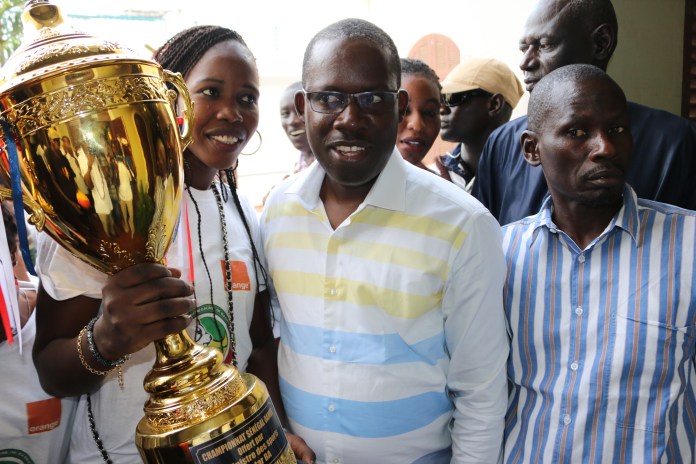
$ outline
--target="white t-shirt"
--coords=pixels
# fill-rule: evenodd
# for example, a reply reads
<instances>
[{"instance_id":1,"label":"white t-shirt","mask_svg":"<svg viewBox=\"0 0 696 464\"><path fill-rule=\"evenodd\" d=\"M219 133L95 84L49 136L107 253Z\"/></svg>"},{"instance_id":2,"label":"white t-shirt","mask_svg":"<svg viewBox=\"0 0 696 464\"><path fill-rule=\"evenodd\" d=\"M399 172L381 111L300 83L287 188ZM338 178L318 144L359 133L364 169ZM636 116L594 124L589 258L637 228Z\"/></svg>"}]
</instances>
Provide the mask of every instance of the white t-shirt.
<instances>
[{"instance_id":1,"label":"white t-shirt","mask_svg":"<svg viewBox=\"0 0 696 464\"><path fill-rule=\"evenodd\" d=\"M198 320L187 329L192 338L202 344L220 348L227 362L231 361L227 325L228 303L224 285L223 245L219 211L212 190L200 191L190 189L201 216L200 237L204 237L203 251L213 285L213 297L211 301L208 275L200 255L197 211L194 203L186 194L198 310ZM121 391L114 372L107 376L100 390L92 396L92 406L97 430L114 464L130 464L140 459L134 443L135 426L143 415L143 405L148 397L142 385L145 376L154 364L155 352L152 344L133 355L122 367L125 389ZM252 254L247 233L230 196L224 204L230 257L232 261L234 320L238 366L241 372L245 371L252 346L249 331L257 287ZM41 234L39 242L38 268L44 288L54 299L62 300L81 295L101 299L101 291L107 276L79 260L45 234ZM79 401L71 444L71 463L93 464L102 460L91 434L87 415L85 395ZM187 267L179 259L181 248L187 246L183 239L186 232L181 226L166 256L171 267ZM240 195L240 201L256 244L261 244L257 216L247 199ZM256 246L263 262L262 247Z\"/></svg>"},{"instance_id":2,"label":"white t-shirt","mask_svg":"<svg viewBox=\"0 0 696 464\"><path fill-rule=\"evenodd\" d=\"M33 363L31 354L36 329L34 312L27 322L21 330L23 347L21 355L17 338L11 345L7 341L0 343L0 363L3 373L0 385L0 462L5 463L50 464L59 464L65 462L76 402L70 398L59 399L46 394L42 389Z\"/></svg>"},{"instance_id":3,"label":"white t-shirt","mask_svg":"<svg viewBox=\"0 0 696 464\"><path fill-rule=\"evenodd\" d=\"M0 380L0 463L59 464L65 462L68 449L69 434L75 409L75 401L71 399L57 399L45 393L41 387L32 358L32 350L36 330L34 313L33 312L23 327L19 328L20 319L11 257L5 239L6 234L4 222L0 219L0 237L3 237L0 249L0 284L8 313L14 340L11 344L9 341L0 342L0 365L2 369Z\"/></svg>"}]
</instances>

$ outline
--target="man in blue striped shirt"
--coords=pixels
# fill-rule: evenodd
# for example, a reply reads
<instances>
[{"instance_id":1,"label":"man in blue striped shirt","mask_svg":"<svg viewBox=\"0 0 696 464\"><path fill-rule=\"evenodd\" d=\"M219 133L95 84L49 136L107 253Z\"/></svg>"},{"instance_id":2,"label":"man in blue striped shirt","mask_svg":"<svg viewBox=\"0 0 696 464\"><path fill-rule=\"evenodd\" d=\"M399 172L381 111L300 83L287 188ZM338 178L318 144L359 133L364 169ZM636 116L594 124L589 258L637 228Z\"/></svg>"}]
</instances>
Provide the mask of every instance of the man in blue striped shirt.
<instances>
[{"instance_id":1,"label":"man in blue striped shirt","mask_svg":"<svg viewBox=\"0 0 696 464\"><path fill-rule=\"evenodd\" d=\"M625 180L633 145L625 96L617 84L600 69L587 65L572 65L557 69L538 82L529 102L529 129L523 133L521 141L527 163L541 166L550 192L539 213L504 227L504 247L509 271L503 297L513 339L508 369L510 396L506 422L505 462L628 463L693 462L696 424L695 370L696 330L695 261L696 213L660 203L639 199Z\"/></svg>"}]
</instances>

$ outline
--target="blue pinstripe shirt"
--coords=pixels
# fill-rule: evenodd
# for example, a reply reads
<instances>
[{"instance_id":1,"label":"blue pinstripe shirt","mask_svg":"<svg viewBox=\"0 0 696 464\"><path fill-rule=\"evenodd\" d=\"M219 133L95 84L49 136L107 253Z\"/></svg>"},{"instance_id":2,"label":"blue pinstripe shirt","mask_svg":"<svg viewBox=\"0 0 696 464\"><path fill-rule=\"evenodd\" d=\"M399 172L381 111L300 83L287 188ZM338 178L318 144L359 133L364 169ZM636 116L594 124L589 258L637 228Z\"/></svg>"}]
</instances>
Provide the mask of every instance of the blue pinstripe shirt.
<instances>
[{"instance_id":1,"label":"blue pinstripe shirt","mask_svg":"<svg viewBox=\"0 0 696 464\"><path fill-rule=\"evenodd\" d=\"M696 213L667 205L638 199L632 189L625 187L623 207L600 236L582 250L551 222L552 202L548 198L538 214L504 227L504 248L509 271L503 297L512 335L511 355L508 368L510 397L506 420L505 462L626 463L693 462L696 443L695 353L696 345L696 298L694 282L696 271Z\"/></svg>"}]
</instances>

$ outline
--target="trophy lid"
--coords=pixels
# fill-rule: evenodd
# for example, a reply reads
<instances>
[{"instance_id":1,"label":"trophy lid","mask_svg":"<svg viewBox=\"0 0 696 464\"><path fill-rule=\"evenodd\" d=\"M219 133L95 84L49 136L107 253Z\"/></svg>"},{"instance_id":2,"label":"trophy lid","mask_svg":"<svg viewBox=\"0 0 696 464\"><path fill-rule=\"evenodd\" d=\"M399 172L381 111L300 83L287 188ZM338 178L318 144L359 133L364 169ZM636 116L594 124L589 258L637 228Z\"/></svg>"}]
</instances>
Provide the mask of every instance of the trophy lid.
<instances>
[{"instance_id":1,"label":"trophy lid","mask_svg":"<svg viewBox=\"0 0 696 464\"><path fill-rule=\"evenodd\" d=\"M149 61L117 43L99 38L77 30L65 22L61 9L50 0L28 0L25 5L22 15L23 29L23 40L19 47L9 58L0 71L0 94L20 85L26 85L30 82L85 66L92 66L96 63L117 60L126 60Z\"/></svg>"}]
</instances>

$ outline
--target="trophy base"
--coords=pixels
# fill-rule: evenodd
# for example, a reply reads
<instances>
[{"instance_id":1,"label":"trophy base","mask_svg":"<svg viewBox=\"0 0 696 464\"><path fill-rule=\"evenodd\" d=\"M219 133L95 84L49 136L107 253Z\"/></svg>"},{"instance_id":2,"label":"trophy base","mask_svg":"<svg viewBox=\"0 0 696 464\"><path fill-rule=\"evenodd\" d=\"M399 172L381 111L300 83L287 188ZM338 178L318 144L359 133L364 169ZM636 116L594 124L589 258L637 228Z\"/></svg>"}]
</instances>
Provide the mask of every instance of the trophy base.
<instances>
[{"instance_id":1,"label":"trophy base","mask_svg":"<svg viewBox=\"0 0 696 464\"><path fill-rule=\"evenodd\" d=\"M263 383L252 375L242 373L241 377L246 389L246 393L234 401L217 414L201 422L167 431L156 430L146 416L138 423L136 431L136 445L144 463L149 464L282 464L293 464L297 462Z\"/></svg>"}]
</instances>

